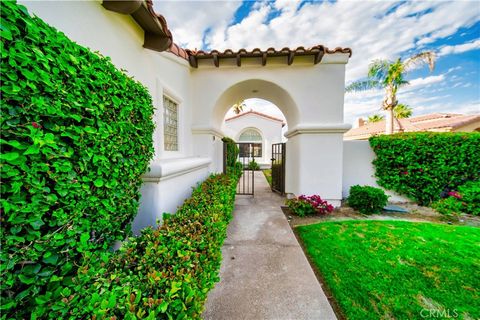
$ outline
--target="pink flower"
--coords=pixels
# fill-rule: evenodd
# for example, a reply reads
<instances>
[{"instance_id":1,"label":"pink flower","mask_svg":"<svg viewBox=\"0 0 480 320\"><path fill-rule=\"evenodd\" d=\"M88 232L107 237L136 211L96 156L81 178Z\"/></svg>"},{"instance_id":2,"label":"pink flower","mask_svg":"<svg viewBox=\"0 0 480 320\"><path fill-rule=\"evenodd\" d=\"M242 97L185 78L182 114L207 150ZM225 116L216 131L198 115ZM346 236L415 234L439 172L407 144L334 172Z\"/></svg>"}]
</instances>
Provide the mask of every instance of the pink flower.
<instances>
[{"instance_id":1,"label":"pink flower","mask_svg":"<svg viewBox=\"0 0 480 320\"><path fill-rule=\"evenodd\" d=\"M32 122L32 126L35 128L42 128L42 126L36 122Z\"/></svg>"},{"instance_id":2,"label":"pink flower","mask_svg":"<svg viewBox=\"0 0 480 320\"><path fill-rule=\"evenodd\" d=\"M458 199L462 199L462 198L461 194L456 191L451 191L447 193L449 194L447 195L454 197Z\"/></svg>"}]
</instances>

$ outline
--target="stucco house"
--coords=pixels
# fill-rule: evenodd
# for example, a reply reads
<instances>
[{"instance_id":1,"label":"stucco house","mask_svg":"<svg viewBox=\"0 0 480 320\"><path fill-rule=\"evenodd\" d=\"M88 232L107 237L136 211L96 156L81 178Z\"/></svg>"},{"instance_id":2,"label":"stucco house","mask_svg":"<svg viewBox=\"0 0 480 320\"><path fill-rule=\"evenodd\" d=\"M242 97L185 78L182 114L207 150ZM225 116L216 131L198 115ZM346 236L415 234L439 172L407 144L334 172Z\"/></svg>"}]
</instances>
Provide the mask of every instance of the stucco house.
<instances>
[{"instance_id":1,"label":"stucco house","mask_svg":"<svg viewBox=\"0 0 480 320\"><path fill-rule=\"evenodd\" d=\"M228 109L237 101L252 98L268 100L277 106L285 116L289 129L286 134L285 192L293 195L318 194L337 207L349 186L344 183L344 166L355 172L354 165L344 158L344 153L343 134L351 127L343 120L344 108L345 66L353 52L348 48L336 48L332 50L320 44L310 48L253 49L198 51L184 49L174 43L165 18L154 11L151 1L138 0L126 1L97 0L87 1L21 1L28 10L59 30L78 43L111 58L113 63L140 82L150 91L156 110L154 117L156 128L154 135L155 154L148 172L143 177L142 195L139 212L133 224L133 230L137 231L148 225L154 225L164 212L173 212L191 192L191 188L211 173L223 171L223 143L220 138L228 135L221 128ZM354 178L348 183L359 183Z\"/></svg>"},{"instance_id":2,"label":"stucco house","mask_svg":"<svg viewBox=\"0 0 480 320\"><path fill-rule=\"evenodd\" d=\"M467 132L480 131L480 114L467 115L447 113L434 113L425 115L402 119L394 119L394 133L403 132L417 132L421 131L442 132ZM344 140L368 140L371 136L385 133L385 122L384 120L372 123L367 123L361 118L357 120L355 127L346 132L344 135Z\"/></svg>"},{"instance_id":3,"label":"stucco house","mask_svg":"<svg viewBox=\"0 0 480 320\"><path fill-rule=\"evenodd\" d=\"M282 135L282 128L287 124L282 120L274 117L257 111L250 110L225 119L222 129L225 134L240 143L240 150L241 154L244 148L252 148L251 153L256 161L262 169L271 167L272 149L272 144L283 142Z\"/></svg>"}]
</instances>

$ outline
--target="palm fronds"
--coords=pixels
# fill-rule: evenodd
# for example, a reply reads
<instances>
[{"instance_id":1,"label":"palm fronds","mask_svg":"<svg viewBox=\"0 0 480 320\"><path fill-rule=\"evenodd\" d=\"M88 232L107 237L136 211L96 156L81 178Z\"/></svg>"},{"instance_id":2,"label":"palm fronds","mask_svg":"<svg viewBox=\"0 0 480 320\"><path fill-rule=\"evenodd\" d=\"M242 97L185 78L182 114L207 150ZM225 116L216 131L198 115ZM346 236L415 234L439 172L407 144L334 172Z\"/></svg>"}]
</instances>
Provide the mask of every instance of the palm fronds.
<instances>
[{"instance_id":1,"label":"palm fronds","mask_svg":"<svg viewBox=\"0 0 480 320\"><path fill-rule=\"evenodd\" d=\"M405 71L406 72L413 70L416 67L422 64L427 64L429 67L430 71L434 71L433 70L435 66L436 56L435 52L431 51L424 51L406 59L403 63Z\"/></svg>"},{"instance_id":2,"label":"palm fronds","mask_svg":"<svg viewBox=\"0 0 480 320\"><path fill-rule=\"evenodd\" d=\"M364 80L362 81L357 81L352 83L345 88L346 92L359 91L364 91L374 89L378 89L383 88L383 86L381 82L377 80Z\"/></svg>"},{"instance_id":3,"label":"palm fronds","mask_svg":"<svg viewBox=\"0 0 480 320\"><path fill-rule=\"evenodd\" d=\"M371 64L369 66L368 74L368 78L380 80L378 81L384 80L389 71L390 66L393 62L388 60L378 59L377 60L373 60Z\"/></svg>"}]
</instances>

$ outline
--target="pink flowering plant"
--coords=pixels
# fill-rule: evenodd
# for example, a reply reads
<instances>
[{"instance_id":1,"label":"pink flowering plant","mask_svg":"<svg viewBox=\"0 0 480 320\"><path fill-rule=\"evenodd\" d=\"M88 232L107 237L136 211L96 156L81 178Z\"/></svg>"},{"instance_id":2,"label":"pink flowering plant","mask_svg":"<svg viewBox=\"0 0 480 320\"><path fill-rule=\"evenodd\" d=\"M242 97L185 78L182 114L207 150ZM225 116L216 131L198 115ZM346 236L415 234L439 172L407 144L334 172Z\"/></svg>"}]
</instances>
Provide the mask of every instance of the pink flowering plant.
<instances>
[{"instance_id":1,"label":"pink flowering plant","mask_svg":"<svg viewBox=\"0 0 480 320\"><path fill-rule=\"evenodd\" d=\"M296 198L288 199L285 204L298 216L303 217L307 215L311 215L316 213L321 214L325 214L333 212L334 207L325 200L321 199L320 195L314 195L308 196L302 195Z\"/></svg>"}]
</instances>

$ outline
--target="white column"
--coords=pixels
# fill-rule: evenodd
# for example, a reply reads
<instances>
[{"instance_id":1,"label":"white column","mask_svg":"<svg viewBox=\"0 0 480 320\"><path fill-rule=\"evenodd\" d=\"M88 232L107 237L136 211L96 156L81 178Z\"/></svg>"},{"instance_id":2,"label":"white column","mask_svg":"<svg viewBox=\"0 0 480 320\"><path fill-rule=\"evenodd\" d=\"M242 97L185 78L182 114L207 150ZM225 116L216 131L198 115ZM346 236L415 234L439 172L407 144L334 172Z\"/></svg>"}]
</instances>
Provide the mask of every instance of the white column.
<instances>
[{"instance_id":1,"label":"white column","mask_svg":"<svg viewBox=\"0 0 480 320\"><path fill-rule=\"evenodd\" d=\"M342 197L343 155L343 133L351 126L347 124L330 124L332 125L312 126L298 126L289 131L286 135L289 139L287 143L286 174L286 192L291 193L297 196L302 194L309 195L317 194L336 207L340 206Z\"/></svg>"}]
</instances>

